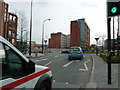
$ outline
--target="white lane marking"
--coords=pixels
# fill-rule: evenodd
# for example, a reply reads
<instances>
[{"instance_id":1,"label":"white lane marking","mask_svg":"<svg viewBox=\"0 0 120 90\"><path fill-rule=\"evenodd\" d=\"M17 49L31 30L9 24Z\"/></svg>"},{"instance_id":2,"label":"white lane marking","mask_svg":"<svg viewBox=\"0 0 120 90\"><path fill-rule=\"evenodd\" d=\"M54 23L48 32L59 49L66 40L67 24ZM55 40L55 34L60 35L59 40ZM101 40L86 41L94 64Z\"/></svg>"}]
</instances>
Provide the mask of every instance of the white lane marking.
<instances>
[{"instance_id":1,"label":"white lane marking","mask_svg":"<svg viewBox=\"0 0 120 90\"><path fill-rule=\"evenodd\" d=\"M60 56L64 56L62 55L64 54L60 55Z\"/></svg>"},{"instance_id":2,"label":"white lane marking","mask_svg":"<svg viewBox=\"0 0 120 90\"><path fill-rule=\"evenodd\" d=\"M40 60L33 60L34 62L38 62Z\"/></svg>"},{"instance_id":3,"label":"white lane marking","mask_svg":"<svg viewBox=\"0 0 120 90\"><path fill-rule=\"evenodd\" d=\"M79 62L81 60L76 60L76 62Z\"/></svg>"},{"instance_id":4,"label":"white lane marking","mask_svg":"<svg viewBox=\"0 0 120 90\"><path fill-rule=\"evenodd\" d=\"M68 84L68 82L65 83Z\"/></svg>"},{"instance_id":5,"label":"white lane marking","mask_svg":"<svg viewBox=\"0 0 120 90\"><path fill-rule=\"evenodd\" d=\"M78 69L81 71L88 71L88 68L86 64L87 63L91 60L89 60L84 63L85 69Z\"/></svg>"},{"instance_id":6,"label":"white lane marking","mask_svg":"<svg viewBox=\"0 0 120 90\"><path fill-rule=\"evenodd\" d=\"M53 62L51 60L49 63L45 64L45 66L47 66Z\"/></svg>"},{"instance_id":7,"label":"white lane marking","mask_svg":"<svg viewBox=\"0 0 120 90\"><path fill-rule=\"evenodd\" d=\"M35 62L45 61L49 59L47 57L46 59L38 60L32 60Z\"/></svg>"},{"instance_id":8,"label":"white lane marking","mask_svg":"<svg viewBox=\"0 0 120 90\"><path fill-rule=\"evenodd\" d=\"M74 62L75 61L72 61L64 65L62 66L65 67L66 67L70 65L70 64Z\"/></svg>"},{"instance_id":9,"label":"white lane marking","mask_svg":"<svg viewBox=\"0 0 120 90\"><path fill-rule=\"evenodd\" d=\"M59 57L57 55L54 57Z\"/></svg>"},{"instance_id":10,"label":"white lane marking","mask_svg":"<svg viewBox=\"0 0 120 90\"><path fill-rule=\"evenodd\" d=\"M43 60L43 61L47 60L47 58L41 60Z\"/></svg>"},{"instance_id":11,"label":"white lane marking","mask_svg":"<svg viewBox=\"0 0 120 90\"><path fill-rule=\"evenodd\" d=\"M57 82L55 81L57 80L53 80L53 83Z\"/></svg>"}]
</instances>

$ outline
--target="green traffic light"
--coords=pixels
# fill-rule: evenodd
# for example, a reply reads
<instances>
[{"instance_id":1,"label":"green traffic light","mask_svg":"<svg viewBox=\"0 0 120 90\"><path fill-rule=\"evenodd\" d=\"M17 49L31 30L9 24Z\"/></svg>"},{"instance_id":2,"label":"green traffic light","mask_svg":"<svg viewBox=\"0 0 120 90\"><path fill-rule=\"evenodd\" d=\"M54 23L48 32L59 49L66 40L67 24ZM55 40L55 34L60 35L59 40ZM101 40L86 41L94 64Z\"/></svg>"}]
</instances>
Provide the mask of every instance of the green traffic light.
<instances>
[{"instance_id":1,"label":"green traffic light","mask_svg":"<svg viewBox=\"0 0 120 90\"><path fill-rule=\"evenodd\" d=\"M111 10L112 13L116 13L117 11L117 7L113 7Z\"/></svg>"}]
</instances>

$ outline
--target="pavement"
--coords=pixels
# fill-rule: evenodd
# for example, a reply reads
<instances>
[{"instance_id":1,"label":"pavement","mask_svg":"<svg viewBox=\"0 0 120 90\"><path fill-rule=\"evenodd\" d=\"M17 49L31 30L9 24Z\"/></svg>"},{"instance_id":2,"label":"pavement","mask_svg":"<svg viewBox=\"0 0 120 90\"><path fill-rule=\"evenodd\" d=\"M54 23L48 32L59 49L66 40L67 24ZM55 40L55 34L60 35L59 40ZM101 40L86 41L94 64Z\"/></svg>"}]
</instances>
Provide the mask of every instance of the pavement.
<instances>
[{"instance_id":1,"label":"pavement","mask_svg":"<svg viewBox=\"0 0 120 90\"><path fill-rule=\"evenodd\" d=\"M29 54L30 53L25 54L26 57L31 58L37 58L42 57L48 55L52 53L58 52L59 50L59 52L63 49L51 49L47 50L44 50L46 51L42 54L43 53L31 53L31 57Z\"/></svg>"},{"instance_id":2,"label":"pavement","mask_svg":"<svg viewBox=\"0 0 120 90\"><path fill-rule=\"evenodd\" d=\"M119 81L118 76L120 77L120 75L118 73L119 64L111 64L111 78L112 76L111 80L111 84L108 84L108 67L107 63L103 61L100 57L95 55L91 55L93 61L93 65L91 74L89 83L86 85L86 90L92 88L91 90L102 90L100 89L105 90L109 89L112 90L120 90L120 88L118 84L119 84L118 81L118 79Z\"/></svg>"},{"instance_id":3,"label":"pavement","mask_svg":"<svg viewBox=\"0 0 120 90\"><path fill-rule=\"evenodd\" d=\"M31 53L31 57L28 52L27 54L25 54L26 57L31 58L36 58L45 56L45 54L39 53Z\"/></svg>"}]
</instances>

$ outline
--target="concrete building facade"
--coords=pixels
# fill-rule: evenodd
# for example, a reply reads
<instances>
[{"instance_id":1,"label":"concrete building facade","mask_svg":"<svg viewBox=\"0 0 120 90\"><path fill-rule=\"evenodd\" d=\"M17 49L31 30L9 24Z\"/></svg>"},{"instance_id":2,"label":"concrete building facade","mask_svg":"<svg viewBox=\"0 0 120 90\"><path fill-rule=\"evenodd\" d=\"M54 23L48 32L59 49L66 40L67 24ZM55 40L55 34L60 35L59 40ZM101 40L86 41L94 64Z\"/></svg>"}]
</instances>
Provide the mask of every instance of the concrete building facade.
<instances>
[{"instance_id":1,"label":"concrete building facade","mask_svg":"<svg viewBox=\"0 0 120 90\"><path fill-rule=\"evenodd\" d=\"M65 48L69 48L70 46L70 34L68 34L67 37L67 47Z\"/></svg>"},{"instance_id":2,"label":"concrete building facade","mask_svg":"<svg viewBox=\"0 0 120 90\"><path fill-rule=\"evenodd\" d=\"M70 30L70 44L71 48L73 46L79 46L83 48L87 48L90 47L90 30L88 26L85 21L85 19L77 19L79 20L71 21Z\"/></svg>"},{"instance_id":3,"label":"concrete building facade","mask_svg":"<svg viewBox=\"0 0 120 90\"><path fill-rule=\"evenodd\" d=\"M63 33L59 32L57 33L51 33L51 38L49 40L49 48L67 48L71 45L69 45L70 41L69 43L70 39L69 41L69 35L61 34Z\"/></svg>"}]
</instances>

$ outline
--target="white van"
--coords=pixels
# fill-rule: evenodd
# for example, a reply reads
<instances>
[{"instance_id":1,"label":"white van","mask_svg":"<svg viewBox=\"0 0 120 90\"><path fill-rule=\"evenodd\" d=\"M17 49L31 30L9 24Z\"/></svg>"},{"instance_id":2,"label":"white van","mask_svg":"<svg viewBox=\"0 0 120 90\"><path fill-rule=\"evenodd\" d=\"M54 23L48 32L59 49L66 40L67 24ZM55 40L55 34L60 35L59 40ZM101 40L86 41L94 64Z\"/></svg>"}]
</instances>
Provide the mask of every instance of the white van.
<instances>
[{"instance_id":1,"label":"white van","mask_svg":"<svg viewBox=\"0 0 120 90\"><path fill-rule=\"evenodd\" d=\"M2 37L0 35L0 90L3 89L3 90L12 89L18 88L24 90L29 88L33 89L34 88L36 90L36 89L43 90L51 90L52 82L52 72L50 68L42 66L35 65L35 63L30 60L23 55L22 53L6 40Z\"/></svg>"}]
</instances>

